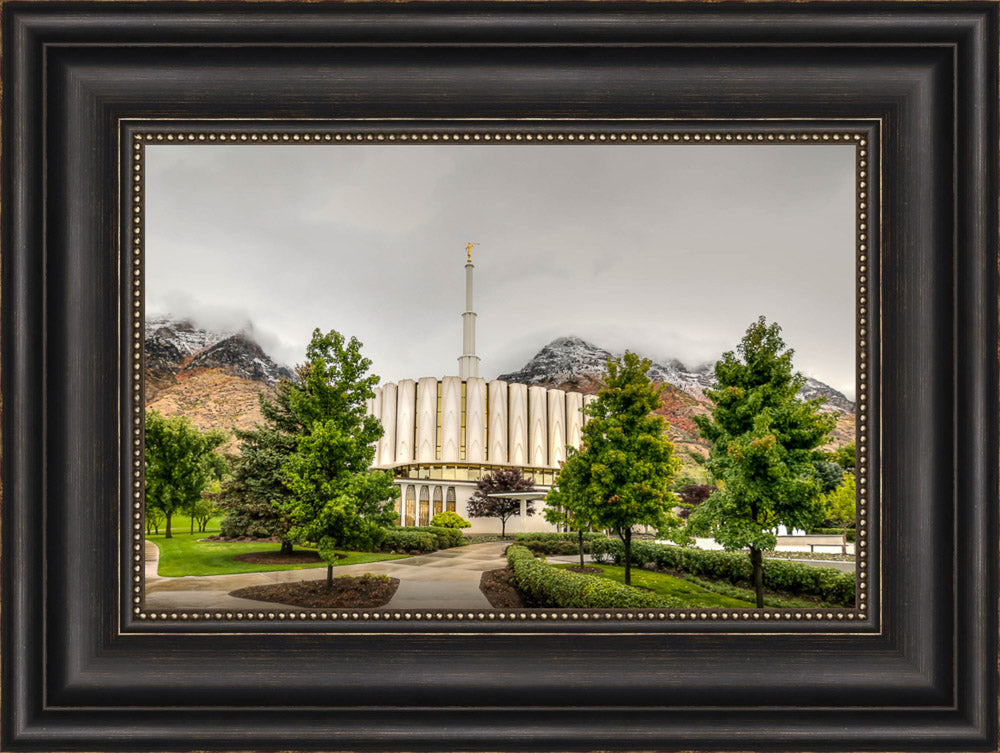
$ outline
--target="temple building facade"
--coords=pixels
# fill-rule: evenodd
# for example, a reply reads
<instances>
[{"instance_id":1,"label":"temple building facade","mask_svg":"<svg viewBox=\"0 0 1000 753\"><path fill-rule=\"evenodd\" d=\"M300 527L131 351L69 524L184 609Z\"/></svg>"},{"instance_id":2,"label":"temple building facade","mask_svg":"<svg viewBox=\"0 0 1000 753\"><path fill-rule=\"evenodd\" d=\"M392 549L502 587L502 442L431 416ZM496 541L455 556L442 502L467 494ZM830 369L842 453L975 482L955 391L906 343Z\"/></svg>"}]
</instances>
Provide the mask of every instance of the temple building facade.
<instances>
[{"instance_id":1,"label":"temple building facade","mask_svg":"<svg viewBox=\"0 0 1000 753\"><path fill-rule=\"evenodd\" d=\"M478 376L480 358L475 353L475 317L473 306L473 267L469 243L466 267L466 310L463 314L463 352L459 359L459 376L406 379L379 386L368 406L369 413L379 418L384 432L377 445L373 468L391 470L401 491L397 504L401 525L427 525L437 512L454 511L472 523L472 533L500 533L501 527L498 519L470 517L466 505L482 476L501 468L520 467L542 494L550 488L569 447L580 447L585 405L596 398L592 395L496 380L488 381ZM533 517L522 514L507 520L507 532L556 530L542 515L544 503L538 500Z\"/></svg>"}]
</instances>

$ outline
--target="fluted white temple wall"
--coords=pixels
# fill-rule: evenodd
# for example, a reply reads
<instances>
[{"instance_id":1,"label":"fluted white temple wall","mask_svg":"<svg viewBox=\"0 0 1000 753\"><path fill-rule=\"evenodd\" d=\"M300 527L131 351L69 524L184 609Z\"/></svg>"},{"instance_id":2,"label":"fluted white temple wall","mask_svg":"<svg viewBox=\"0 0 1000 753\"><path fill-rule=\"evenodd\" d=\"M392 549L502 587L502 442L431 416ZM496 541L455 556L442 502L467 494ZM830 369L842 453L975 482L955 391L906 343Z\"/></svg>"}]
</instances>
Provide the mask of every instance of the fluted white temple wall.
<instances>
[{"instance_id":1,"label":"fluted white temple wall","mask_svg":"<svg viewBox=\"0 0 1000 753\"><path fill-rule=\"evenodd\" d=\"M508 463L509 416L508 409L508 383L493 380L488 385L487 456L495 462L500 463Z\"/></svg>"},{"instance_id":2,"label":"fluted white temple wall","mask_svg":"<svg viewBox=\"0 0 1000 753\"><path fill-rule=\"evenodd\" d=\"M432 461L436 459L436 430L437 392L438 382L436 378L421 378L417 384L415 409L416 413L416 449L415 460L419 462ZM389 465L395 462L387 459L382 459L382 465ZM409 410L409 406L405 406L403 410Z\"/></svg>"},{"instance_id":3,"label":"fluted white temple wall","mask_svg":"<svg viewBox=\"0 0 1000 753\"><path fill-rule=\"evenodd\" d=\"M508 384L508 411L509 419L508 428L509 442L507 462L513 465L528 465L528 393L527 386L522 384Z\"/></svg>"},{"instance_id":4,"label":"fluted white temple wall","mask_svg":"<svg viewBox=\"0 0 1000 753\"><path fill-rule=\"evenodd\" d=\"M395 422L396 444L394 458L394 462L412 462L414 455L415 425L415 410L397 410ZM416 383L411 378L397 382L397 405L414 406L416 398Z\"/></svg>"},{"instance_id":5,"label":"fluted white temple wall","mask_svg":"<svg viewBox=\"0 0 1000 753\"><path fill-rule=\"evenodd\" d=\"M465 503L475 490L475 479L497 466L521 466L541 490L547 490L566 455L566 446L580 447L586 405L595 399L593 395L479 378L446 377L440 380L433 377L383 384L368 403L368 413L379 417L385 433L376 446L375 467L398 470L396 482L401 490L399 509L403 524L426 524L435 513L450 508L472 522L472 532L500 532L499 520L469 517ZM542 516L543 501L535 501L535 516L519 516L508 520L507 532L554 529Z\"/></svg>"},{"instance_id":6,"label":"fluted white temple wall","mask_svg":"<svg viewBox=\"0 0 1000 753\"><path fill-rule=\"evenodd\" d=\"M466 380L465 419L465 458L468 463L486 462L487 433L486 414L487 399L486 382L483 378L474 377Z\"/></svg>"}]
</instances>

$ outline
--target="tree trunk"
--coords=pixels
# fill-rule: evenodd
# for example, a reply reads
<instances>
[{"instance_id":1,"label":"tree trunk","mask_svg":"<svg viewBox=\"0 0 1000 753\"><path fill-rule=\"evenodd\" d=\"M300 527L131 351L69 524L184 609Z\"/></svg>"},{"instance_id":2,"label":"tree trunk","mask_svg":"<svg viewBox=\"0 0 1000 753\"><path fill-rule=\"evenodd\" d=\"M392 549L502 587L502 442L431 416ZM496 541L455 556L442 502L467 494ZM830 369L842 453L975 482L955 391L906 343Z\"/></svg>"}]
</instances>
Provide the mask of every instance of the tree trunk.
<instances>
[{"instance_id":1,"label":"tree trunk","mask_svg":"<svg viewBox=\"0 0 1000 753\"><path fill-rule=\"evenodd\" d=\"M631 585L631 529L630 527L625 530L623 538L625 553L625 572L624 579L625 585Z\"/></svg>"},{"instance_id":2,"label":"tree trunk","mask_svg":"<svg viewBox=\"0 0 1000 753\"><path fill-rule=\"evenodd\" d=\"M193 513L191 516L190 527L190 531L191 535L193 535L195 531L195 517Z\"/></svg>"},{"instance_id":3,"label":"tree trunk","mask_svg":"<svg viewBox=\"0 0 1000 753\"><path fill-rule=\"evenodd\" d=\"M752 546L750 548L750 557L753 570L753 580L756 597L756 608L763 608L763 555L762 550L760 550Z\"/></svg>"},{"instance_id":4,"label":"tree trunk","mask_svg":"<svg viewBox=\"0 0 1000 753\"><path fill-rule=\"evenodd\" d=\"M505 528L506 518L501 518L502 529L501 534L501 538L505 538Z\"/></svg>"},{"instance_id":5,"label":"tree trunk","mask_svg":"<svg viewBox=\"0 0 1000 753\"><path fill-rule=\"evenodd\" d=\"M847 556L847 527L845 526L843 530L842 549L842 554Z\"/></svg>"},{"instance_id":6,"label":"tree trunk","mask_svg":"<svg viewBox=\"0 0 1000 753\"><path fill-rule=\"evenodd\" d=\"M581 569L584 568L584 548L583 533L582 528L578 533L580 564Z\"/></svg>"},{"instance_id":7,"label":"tree trunk","mask_svg":"<svg viewBox=\"0 0 1000 753\"><path fill-rule=\"evenodd\" d=\"M293 542L287 539L282 538L281 545L280 554L293 554Z\"/></svg>"},{"instance_id":8,"label":"tree trunk","mask_svg":"<svg viewBox=\"0 0 1000 753\"><path fill-rule=\"evenodd\" d=\"M171 521L172 513L167 512L165 515L165 533L164 538L168 539L172 538L171 525Z\"/></svg>"},{"instance_id":9,"label":"tree trunk","mask_svg":"<svg viewBox=\"0 0 1000 753\"><path fill-rule=\"evenodd\" d=\"M327 572L327 576L326 581L328 589L332 590L333 582L333 567L332 563L328 563Z\"/></svg>"}]
</instances>

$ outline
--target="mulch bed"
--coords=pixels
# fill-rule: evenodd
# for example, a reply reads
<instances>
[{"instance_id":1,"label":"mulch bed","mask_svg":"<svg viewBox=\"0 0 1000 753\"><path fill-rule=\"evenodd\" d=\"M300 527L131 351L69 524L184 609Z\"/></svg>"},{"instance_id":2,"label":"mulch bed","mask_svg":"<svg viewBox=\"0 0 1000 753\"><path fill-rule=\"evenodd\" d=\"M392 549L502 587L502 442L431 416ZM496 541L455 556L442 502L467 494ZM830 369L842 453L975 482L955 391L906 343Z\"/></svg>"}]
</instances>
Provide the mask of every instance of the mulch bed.
<instances>
[{"instance_id":1,"label":"mulch bed","mask_svg":"<svg viewBox=\"0 0 1000 753\"><path fill-rule=\"evenodd\" d=\"M317 563L324 561L315 550L294 550L289 554L284 554L279 551L252 552L233 556L231 560L255 564L278 565L287 565ZM344 559L347 555L337 553L338 559Z\"/></svg>"},{"instance_id":2,"label":"mulch bed","mask_svg":"<svg viewBox=\"0 0 1000 753\"><path fill-rule=\"evenodd\" d=\"M526 606L517 590L509 583L514 573L508 568L484 571L481 577L480 589L493 608L522 608Z\"/></svg>"},{"instance_id":3,"label":"mulch bed","mask_svg":"<svg viewBox=\"0 0 1000 753\"><path fill-rule=\"evenodd\" d=\"M229 595L239 598L310 608L367 608L383 606L394 596L399 584L399 579L382 576L363 575L355 577L343 576L334 578L332 588L328 588L326 579L303 581L248 587L232 591Z\"/></svg>"}]
</instances>

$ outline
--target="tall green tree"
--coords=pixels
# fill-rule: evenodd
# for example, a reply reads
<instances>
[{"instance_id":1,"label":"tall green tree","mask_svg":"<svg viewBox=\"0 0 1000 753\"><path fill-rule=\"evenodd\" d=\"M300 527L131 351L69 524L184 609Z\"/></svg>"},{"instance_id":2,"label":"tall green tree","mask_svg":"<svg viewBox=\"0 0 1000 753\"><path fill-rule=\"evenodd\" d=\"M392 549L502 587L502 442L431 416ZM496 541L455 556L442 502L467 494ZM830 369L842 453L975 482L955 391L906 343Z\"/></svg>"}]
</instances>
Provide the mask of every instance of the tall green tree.
<instances>
[{"instance_id":1,"label":"tall green tree","mask_svg":"<svg viewBox=\"0 0 1000 753\"><path fill-rule=\"evenodd\" d=\"M226 470L225 460L214 451L226 441L226 434L220 431L201 432L184 416L164 417L155 410L146 414L145 429L145 478L146 506L160 510L165 517L165 538L172 538L171 522L174 512L190 509L197 504L210 480L221 478Z\"/></svg>"},{"instance_id":2,"label":"tall green tree","mask_svg":"<svg viewBox=\"0 0 1000 753\"><path fill-rule=\"evenodd\" d=\"M558 493L552 500L580 522L585 521L595 527L614 531L622 541L625 549L625 583L631 584L632 540L633 527L652 526L662 535L673 537L680 532L682 522L672 511L678 500L669 487L680 466L673 445L666 437L667 421L652 412L660 406L661 387L654 386L648 374L652 362L627 351L622 358L609 361L604 381L606 385L587 409L589 419L583 429L581 450L569 456L559 473Z\"/></svg>"},{"instance_id":3,"label":"tall green tree","mask_svg":"<svg viewBox=\"0 0 1000 753\"><path fill-rule=\"evenodd\" d=\"M708 465L721 487L694 511L689 520L689 532L711 534L727 550L749 549L757 607L763 607L763 552L775 549L778 525L807 530L824 517L815 462L824 458L818 448L826 442L836 420L832 415L821 412L822 398L802 402L797 395L806 379L792 369L793 350L786 348L777 323L768 324L763 316L749 327L735 352L726 352L715 366L716 387L704 391L713 403L711 415L694 417L701 434L713 444Z\"/></svg>"},{"instance_id":4,"label":"tall green tree","mask_svg":"<svg viewBox=\"0 0 1000 753\"><path fill-rule=\"evenodd\" d=\"M231 476L226 479L219 497L219 506L228 513L221 525L223 536L246 536L261 537L276 536L280 539L282 553L292 553L294 541L289 532L291 525L286 515L281 511L280 503L292 501L292 493L285 483L282 470L297 447L297 437L307 433L307 429L292 411L293 394L303 389L290 380L280 380L272 397L260 392L258 397L263 421L252 429L235 431L241 453L232 463Z\"/></svg>"},{"instance_id":5,"label":"tall green tree","mask_svg":"<svg viewBox=\"0 0 1000 753\"><path fill-rule=\"evenodd\" d=\"M281 479L292 495L275 503L289 521L289 535L296 540L316 542L320 555L328 562L327 581L332 584L332 569L338 548L369 548L379 544L396 515L391 501L400 493L392 481L392 472L370 470L375 451L375 442L381 437L382 428L378 419L366 413L367 400L373 396L378 377L367 373L372 361L361 355L361 343L353 337L348 340L334 329L324 335L317 328L307 349L307 362L300 371L301 384L289 394L288 409L304 430L295 437L295 449L280 469Z\"/></svg>"},{"instance_id":6,"label":"tall green tree","mask_svg":"<svg viewBox=\"0 0 1000 753\"><path fill-rule=\"evenodd\" d=\"M585 568L584 532L592 530L593 525L589 517L589 510L586 505L581 503L584 498L585 487L583 483L582 471L584 467L581 463L570 462L578 450L572 447L567 447L567 459L545 498L546 507L543 515L550 523L566 526L569 530L577 533L580 568Z\"/></svg>"}]
</instances>

